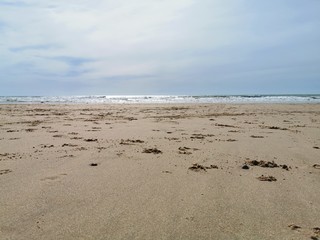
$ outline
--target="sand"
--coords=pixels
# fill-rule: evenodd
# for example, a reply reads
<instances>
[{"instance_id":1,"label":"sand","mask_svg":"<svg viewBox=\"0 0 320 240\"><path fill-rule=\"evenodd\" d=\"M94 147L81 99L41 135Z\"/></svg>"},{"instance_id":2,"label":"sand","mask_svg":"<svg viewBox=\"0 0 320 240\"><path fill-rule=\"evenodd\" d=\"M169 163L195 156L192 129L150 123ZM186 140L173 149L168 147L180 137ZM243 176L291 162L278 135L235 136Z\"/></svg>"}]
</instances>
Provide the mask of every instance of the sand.
<instances>
[{"instance_id":1,"label":"sand","mask_svg":"<svg viewBox=\"0 0 320 240\"><path fill-rule=\"evenodd\" d=\"M320 239L320 104L293 105L271 104L135 105L77 105L21 104L17 105L0 105L0 239L223 239Z\"/></svg>"}]
</instances>

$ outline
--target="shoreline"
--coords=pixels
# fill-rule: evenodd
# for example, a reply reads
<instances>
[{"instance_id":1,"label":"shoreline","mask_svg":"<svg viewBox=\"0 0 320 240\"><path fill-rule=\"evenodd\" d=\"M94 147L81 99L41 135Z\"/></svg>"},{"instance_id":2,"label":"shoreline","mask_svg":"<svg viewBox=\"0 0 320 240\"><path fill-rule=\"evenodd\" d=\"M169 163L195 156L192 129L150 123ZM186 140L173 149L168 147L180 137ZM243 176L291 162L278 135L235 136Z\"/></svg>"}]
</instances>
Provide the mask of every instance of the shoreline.
<instances>
[{"instance_id":1,"label":"shoreline","mask_svg":"<svg viewBox=\"0 0 320 240\"><path fill-rule=\"evenodd\" d=\"M55 104L64 103L86 103L93 104L97 103L112 104L119 104L126 103L133 104L148 103L155 104L168 103L175 104L184 103L188 104L197 103L201 104L212 103L216 103L221 104L226 103L230 104L235 103L320 103L320 94L304 94L272 95L261 95L204 95L200 96L184 95L93 95L71 96L21 96L11 97L0 96L0 104L11 103L51 103Z\"/></svg>"}]
</instances>

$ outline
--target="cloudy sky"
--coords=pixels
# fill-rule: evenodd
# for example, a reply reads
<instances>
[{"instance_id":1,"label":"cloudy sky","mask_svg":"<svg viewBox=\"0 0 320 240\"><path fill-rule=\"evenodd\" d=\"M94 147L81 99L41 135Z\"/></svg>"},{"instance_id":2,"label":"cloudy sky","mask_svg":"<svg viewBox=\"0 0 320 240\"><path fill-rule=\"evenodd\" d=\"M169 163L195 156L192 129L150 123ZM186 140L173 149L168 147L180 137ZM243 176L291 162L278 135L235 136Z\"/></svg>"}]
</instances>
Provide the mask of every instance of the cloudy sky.
<instances>
[{"instance_id":1,"label":"cloudy sky","mask_svg":"<svg viewBox=\"0 0 320 240\"><path fill-rule=\"evenodd\" d=\"M37 0L0 0L0 95L62 95L97 94L205 94L320 93L320 0L161 0L57 0L53 1Z\"/></svg>"}]
</instances>

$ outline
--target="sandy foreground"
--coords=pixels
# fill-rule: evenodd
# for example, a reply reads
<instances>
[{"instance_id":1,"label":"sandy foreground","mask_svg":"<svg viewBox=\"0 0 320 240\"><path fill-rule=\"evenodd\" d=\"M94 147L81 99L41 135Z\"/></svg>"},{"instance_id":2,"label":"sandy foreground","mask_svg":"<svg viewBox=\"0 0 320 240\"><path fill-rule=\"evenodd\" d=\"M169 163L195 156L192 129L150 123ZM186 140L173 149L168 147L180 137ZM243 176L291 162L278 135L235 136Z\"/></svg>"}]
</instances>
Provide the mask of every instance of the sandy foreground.
<instances>
[{"instance_id":1,"label":"sandy foreground","mask_svg":"<svg viewBox=\"0 0 320 240\"><path fill-rule=\"evenodd\" d=\"M0 105L0 239L320 239L320 105L245 104L241 105L220 104L198 105L38 105Z\"/></svg>"}]
</instances>

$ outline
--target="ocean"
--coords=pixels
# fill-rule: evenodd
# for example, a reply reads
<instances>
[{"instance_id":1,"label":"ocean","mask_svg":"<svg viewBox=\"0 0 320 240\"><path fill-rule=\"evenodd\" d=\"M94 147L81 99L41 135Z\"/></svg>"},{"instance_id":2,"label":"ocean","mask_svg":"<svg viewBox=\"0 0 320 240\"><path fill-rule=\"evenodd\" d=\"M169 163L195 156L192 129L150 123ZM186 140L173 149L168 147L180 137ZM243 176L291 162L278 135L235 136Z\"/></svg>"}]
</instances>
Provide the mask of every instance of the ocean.
<instances>
[{"instance_id":1,"label":"ocean","mask_svg":"<svg viewBox=\"0 0 320 240\"><path fill-rule=\"evenodd\" d=\"M200 96L176 95L129 95L125 96L117 95L119 96L111 95L93 95L71 96L0 96L0 104L38 103L49 104L126 104L158 104L168 103L172 104L179 103L296 103L320 103L320 94L304 94L302 95L204 95Z\"/></svg>"}]
</instances>

